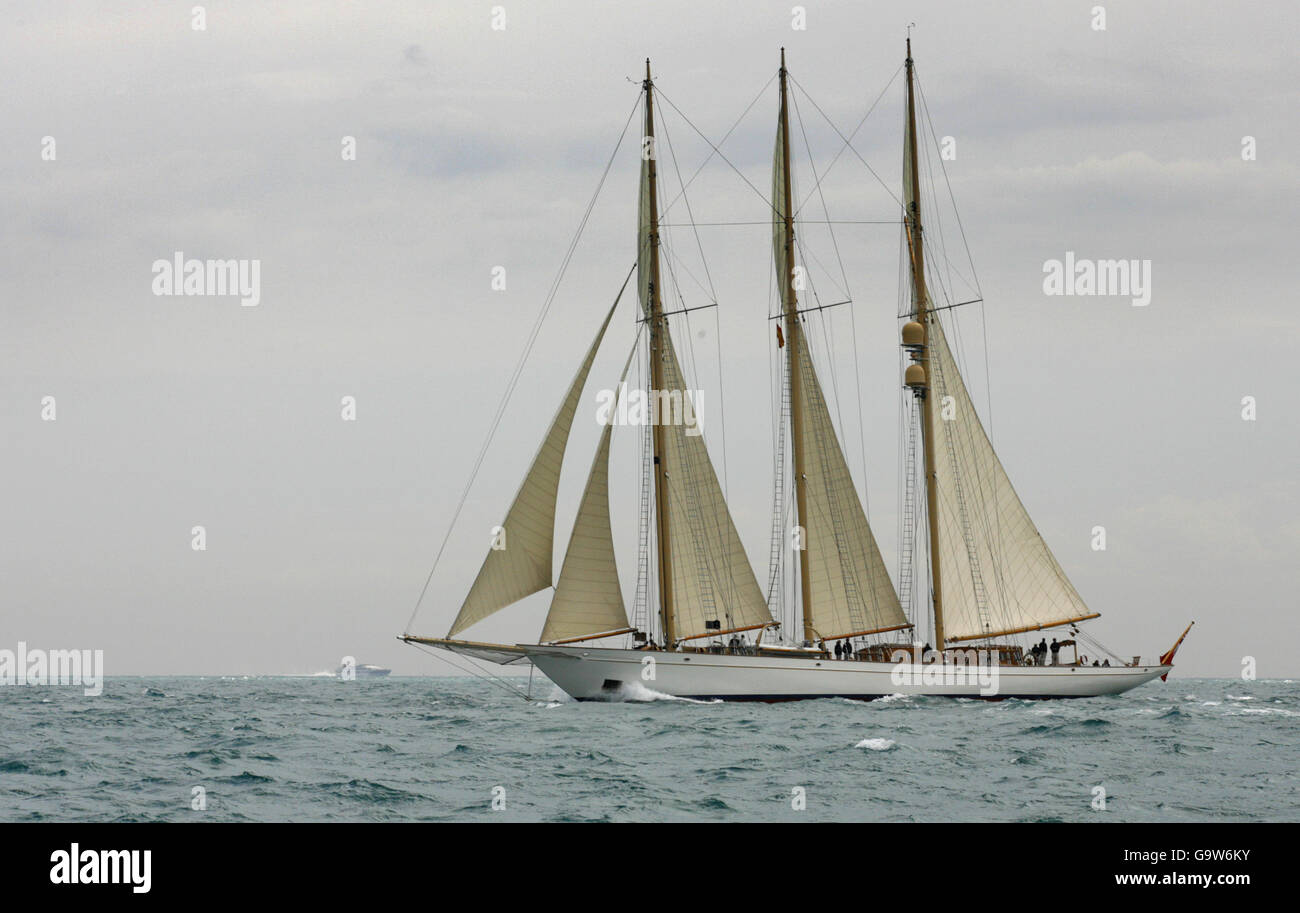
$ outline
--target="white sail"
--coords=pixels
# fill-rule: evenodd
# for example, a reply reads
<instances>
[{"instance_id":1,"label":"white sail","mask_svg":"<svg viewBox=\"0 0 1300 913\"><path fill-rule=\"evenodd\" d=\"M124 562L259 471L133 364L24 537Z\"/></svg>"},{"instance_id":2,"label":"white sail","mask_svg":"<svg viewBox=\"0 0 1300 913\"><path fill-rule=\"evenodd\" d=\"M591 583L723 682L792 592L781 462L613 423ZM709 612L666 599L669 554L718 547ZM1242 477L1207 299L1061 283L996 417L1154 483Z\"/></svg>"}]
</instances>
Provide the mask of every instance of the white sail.
<instances>
[{"instance_id":1,"label":"white sail","mask_svg":"<svg viewBox=\"0 0 1300 913\"><path fill-rule=\"evenodd\" d=\"M733 521L705 445L700 423L691 428L684 413L674 409L673 414L659 414L659 421L665 423L662 465L669 496L669 523L675 633L679 641L722 631L757 628L774 623ZM664 400L676 403L689 396L674 346L664 326Z\"/></svg>"},{"instance_id":2,"label":"white sail","mask_svg":"<svg viewBox=\"0 0 1300 913\"><path fill-rule=\"evenodd\" d=\"M938 316L930 312L928 334L934 442L943 615L947 641L968 640L1052 626L1097 617L1086 606L1044 541L1015 491L984 430L956 364Z\"/></svg>"},{"instance_id":3,"label":"white sail","mask_svg":"<svg viewBox=\"0 0 1300 913\"><path fill-rule=\"evenodd\" d=\"M566 394L502 524L505 547L490 550L449 632L450 637L526 596L551 586L553 578L553 541L556 503L560 472L571 425L589 372L604 334L618 304L617 299L603 322Z\"/></svg>"},{"instance_id":4,"label":"white sail","mask_svg":"<svg viewBox=\"0 0 1300 913\"><path fill-rule=\"evenodd\" d=\"M797 346L800 377L798 404L801 414L806 516L799 518L808 552L809 604L804 607L805 618L822 640L907 626L907 621L868 522L832 422L831 416L800 323L796 325L787 344ZM773 249L777 277L784 277L788 229L784 217L788 203L785 196L783 119L779 119L773 169ZM783 312L792 305L793 276L779 282Z\"/></svg>"},{"instance_id":5,"label":"white sail","mask_svg":"<svg viewBox=\"0 0 1300 913\"><path fill-rule=\"evenodd\" d=\"M610 521L608 484L610 447L614 422L612 416L605 426L588 477L553 598L540 639L544 644L630 630L619 580ZM624 384L631 360L630 355L616 390L615 409Z\"/></svg>"}]
</instances>

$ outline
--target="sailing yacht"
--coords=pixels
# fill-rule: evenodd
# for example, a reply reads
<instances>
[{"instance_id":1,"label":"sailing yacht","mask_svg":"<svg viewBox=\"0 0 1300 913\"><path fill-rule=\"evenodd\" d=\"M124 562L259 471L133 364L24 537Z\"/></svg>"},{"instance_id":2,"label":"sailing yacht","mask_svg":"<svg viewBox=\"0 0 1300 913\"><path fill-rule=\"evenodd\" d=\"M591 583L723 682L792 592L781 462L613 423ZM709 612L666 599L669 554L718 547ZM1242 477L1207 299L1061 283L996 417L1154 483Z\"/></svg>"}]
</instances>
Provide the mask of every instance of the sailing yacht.
<instances>
[{"instance_id":1,"label":"sailing yacht","mask_svg":"<svg viewBox=\"0 0 1300 913\"><path fill-rule=\"evenodd\" d=\"M1169 673L1182 637L1154 663L1107 653L1105 665L1080 654L1079 626L1100 616L1082 601L1023 506L985 432L927 288L919 174L914 70L909 36L907 47L902 224L910 300L902 329L904 412L920 448L904 514L917 518L904 533L909 542L922 541L927 574L910 561L902 581L934 639L922 646L886 568L835 429L805 331L808 310L800 307L791 170L788 74L782 49L772 189L772 249L779 289L778 343L783 384L782 432L790 441L792 575L801 625L780 624L749 562L702 436L672 414L690 396L664 308L660 271L660 214L654 150L656 94L648 60L642 87L645 143L640 176L637 275L641 330L633 347L647 346L649 399L655 406L646 439L642 545L648 607L639 625L629 620L619 581L609 508L611 421L602 430L558 577L553 583L553 539L559 478L571 427L590 371L619 301L605 314L502 524L506 546L490 550L445 638L400 634L399 639L502 665L530 663L578 700L634 699L665 694L685 698L771 701L831 697L870 699L899 693L984 698L1057 698L1117 694ZM528 595L554 588L550 607L537 643L489 643L461 638L465 630ZM1021 642L1049 631L1066 634L1051 657ZM616 390L625 391L630 357Z\"/></svg>"}]
</instances>

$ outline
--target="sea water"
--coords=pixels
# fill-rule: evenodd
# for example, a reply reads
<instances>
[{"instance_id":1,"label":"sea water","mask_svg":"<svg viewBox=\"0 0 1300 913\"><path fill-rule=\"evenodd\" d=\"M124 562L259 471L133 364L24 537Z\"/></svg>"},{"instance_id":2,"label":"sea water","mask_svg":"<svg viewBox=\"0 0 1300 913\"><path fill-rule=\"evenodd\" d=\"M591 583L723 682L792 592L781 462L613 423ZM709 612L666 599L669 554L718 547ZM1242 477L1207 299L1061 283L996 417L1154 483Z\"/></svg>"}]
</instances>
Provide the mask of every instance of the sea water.
<instances>
[{"instance_id":1,"label":"sea water","mask_svg":"<svg viewBox=\"0 0 1300 913\"><path fill-rule=\"evenodd\" d=\"M0 687L0 821L802 821L1232 821L1300 819L1300 686L1291 681L1186 680L1174 674L1167 683L1152 682L1122 696L1063 701L980 701L896 696L872 702L832 699L775 704L682 701L647 692L636 702L576 703L538 675L529 701L511 688L478 679L394 677L346 682L329 677L110 677L98 697L73 687Z\"/></svg>"}]
</instances>

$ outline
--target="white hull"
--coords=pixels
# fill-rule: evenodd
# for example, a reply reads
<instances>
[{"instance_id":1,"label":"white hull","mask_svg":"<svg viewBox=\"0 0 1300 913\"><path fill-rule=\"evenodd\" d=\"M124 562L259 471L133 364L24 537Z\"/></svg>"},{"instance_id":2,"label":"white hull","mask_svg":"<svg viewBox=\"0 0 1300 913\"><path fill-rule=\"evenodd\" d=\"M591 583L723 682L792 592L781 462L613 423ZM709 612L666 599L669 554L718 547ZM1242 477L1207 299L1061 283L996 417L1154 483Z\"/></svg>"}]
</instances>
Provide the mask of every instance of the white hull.
<instances>
[{"instance_id":1,"label":"white hull","mask_svg":"<svg viewBox=\"0 0 1300 913\"><path fill-rule=\"evenodd\" d=\"M1019 666L967 667L904 664L811 658L647 651L583 646L518 645L512 649L527 658L569 695L579 700L632 700L653 698L655 693L695 699L779 701L833 697L871 699L896 694L994 699L1087 697L1122 693L1169 672L1171 665L1097 667L1075 666L1023 667ZM478 651L444 642L442 646L472 655Z\"/></svg>"}]
</instances>

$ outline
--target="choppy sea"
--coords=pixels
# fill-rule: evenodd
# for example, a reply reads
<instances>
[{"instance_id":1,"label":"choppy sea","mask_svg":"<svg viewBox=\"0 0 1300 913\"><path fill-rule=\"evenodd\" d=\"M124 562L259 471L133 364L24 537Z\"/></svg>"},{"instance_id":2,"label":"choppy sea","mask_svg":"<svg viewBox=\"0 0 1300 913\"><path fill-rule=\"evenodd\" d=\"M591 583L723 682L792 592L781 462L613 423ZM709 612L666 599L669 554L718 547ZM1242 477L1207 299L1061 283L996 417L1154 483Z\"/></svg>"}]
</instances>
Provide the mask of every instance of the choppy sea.
<instances>
[{"instance_id":1,"label":"choppy sea","mask_svg":"<svg viewBox=\"0 0 1300 913\"><path fill-rule=\"evenodd\" d=\"M1292 681L1181 680L1176 675L1121 696L1070 701L979 701L895 697L867 703L836 699L770 705L666 699L631 703L575 703L548 683L533 686L533 702L478 679L395 677L347 682L328 677L110 677L100 696L85 697L79 687L0 687L0 821L661 821L1201 821L1300 820L1300 685Z\"/></svg>"}]
</instances>

